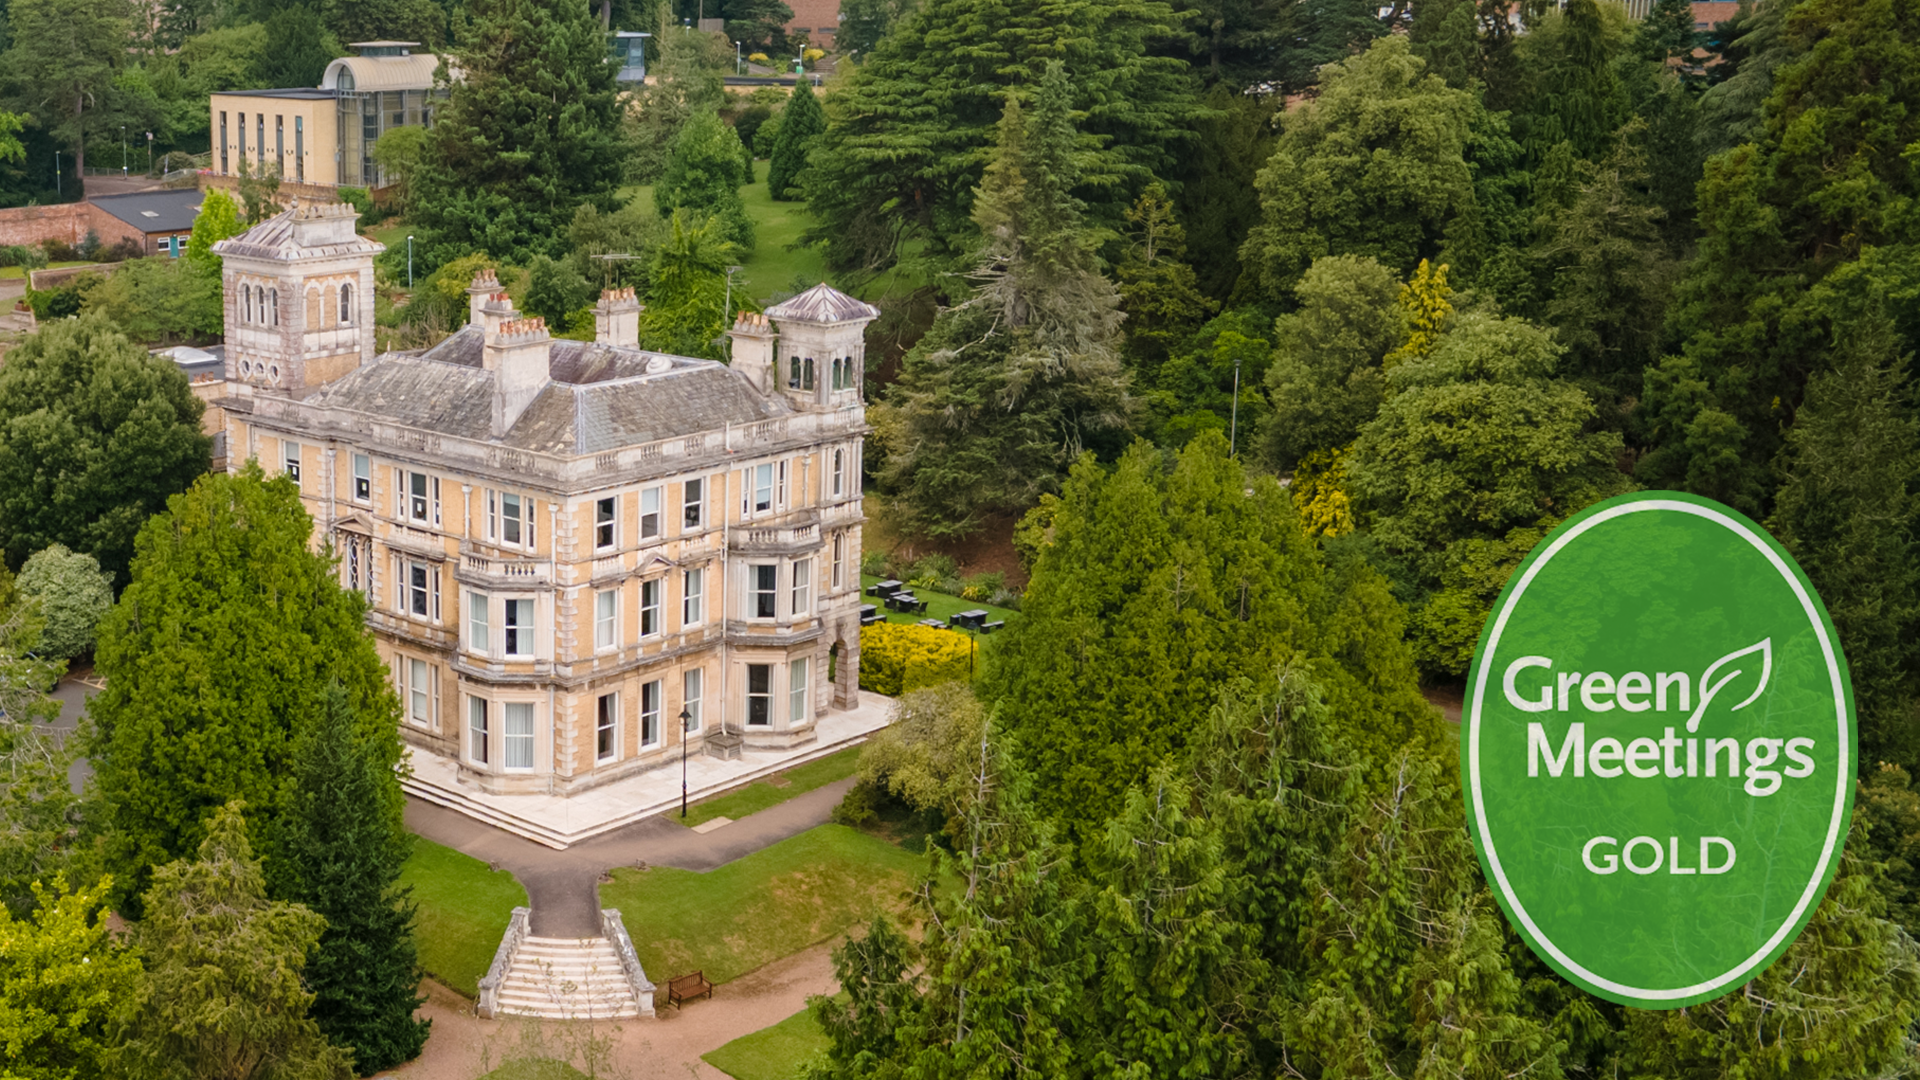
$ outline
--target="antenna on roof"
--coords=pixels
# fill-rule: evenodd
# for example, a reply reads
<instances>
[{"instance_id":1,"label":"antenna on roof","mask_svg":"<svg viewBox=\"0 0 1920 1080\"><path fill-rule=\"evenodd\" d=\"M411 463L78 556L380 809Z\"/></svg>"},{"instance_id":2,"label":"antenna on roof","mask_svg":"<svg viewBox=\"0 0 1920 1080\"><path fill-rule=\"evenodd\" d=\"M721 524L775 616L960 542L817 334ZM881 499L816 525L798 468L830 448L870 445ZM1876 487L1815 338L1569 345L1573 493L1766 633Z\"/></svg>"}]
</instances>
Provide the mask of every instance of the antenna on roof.
<instances>
[{"instance_id":1,"label":"antenna on roof","mask_svg":"<svg viewBox=\"0 0 1920 1080\"><path fill-rule=\"evenodd\" d=\"M603 288L611 288L611 279L612 263L619 261L631 261L639 259L643 256L627 253L603 253L590 256L592 258L603 262Z\"/></svg>"}]
</instances>

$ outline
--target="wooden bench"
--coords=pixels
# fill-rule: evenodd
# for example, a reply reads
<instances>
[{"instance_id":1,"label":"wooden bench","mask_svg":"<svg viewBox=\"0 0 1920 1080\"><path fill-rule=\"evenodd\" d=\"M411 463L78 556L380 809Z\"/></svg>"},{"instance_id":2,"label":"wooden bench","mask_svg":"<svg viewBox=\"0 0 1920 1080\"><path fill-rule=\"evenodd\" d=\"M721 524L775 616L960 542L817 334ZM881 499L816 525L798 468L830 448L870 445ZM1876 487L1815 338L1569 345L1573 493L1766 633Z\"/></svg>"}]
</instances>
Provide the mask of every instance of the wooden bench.
<instances>
[{"instance_id":1,"label":"wooden bench","mask_svg":"<svg viewBox=\"0 0 1920 1080\"><path fill-rule=\"evenodd\" d=\"M703 971L696 971L692 973L671 979L668 984L668 1004L675 1007L695 997L705 995L710 1001L714 986L704 978Z\"/></svg>"}]
</instances>

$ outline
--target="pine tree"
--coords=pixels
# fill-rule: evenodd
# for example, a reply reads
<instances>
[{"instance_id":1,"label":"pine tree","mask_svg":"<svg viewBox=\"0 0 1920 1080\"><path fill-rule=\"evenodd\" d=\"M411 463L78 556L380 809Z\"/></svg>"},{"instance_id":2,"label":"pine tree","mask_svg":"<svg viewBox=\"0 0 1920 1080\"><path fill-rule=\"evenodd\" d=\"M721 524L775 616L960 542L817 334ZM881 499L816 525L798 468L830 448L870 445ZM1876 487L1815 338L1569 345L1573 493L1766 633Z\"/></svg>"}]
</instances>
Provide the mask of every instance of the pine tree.
<instances>
[{"instance_id":1,"label":"pine tree","mask_svg":"<svg viewBox=\"0 0 1920 1080\"><path fill-rule=\"evenodd\" d=\"M737 134L714 113L698 113L676 133L666 167L653 191L654 206L663 219L683 209L695 218L711 218L728 241L750 251L753 245L753 223L747 214L739 190L745 180L743 166L744 152Z\"/></svg>"},{"instance_id":2,"label":"pine tree","mask_svg":"<svg viewBox=\"0 0 1920 1080\"><path fill-rule=\"evenodd\" d=\"M1692 65L1694 51L1699 45L1700 34L1695 28L1695 18L1691 0L1656 0L1651 10L1641 21L1635 35L1634 49L1643 58L1664 64L1678 59L1685 65Z\"/></svg>"},{"instance_id":3,"label":"pine tree","mask_svg":"<svg viewBox=\"0 0 1920 1080\"><path fill-rule=\"evenodd\" d=\"M449 59L462 73L439 108L408 196L422 260L430 267L478 251L520 263L538 253L564 255L565 230L579 204L590 203L609 211L622 176L620 114L614 68L606 62L606 44L597 20L586 5L562 0L473 0L471 30Z\"/></svg>"},{"instance_id":4,"label":"pine tree","mask_svg":"<svg viewBox=\"0 0 1920 1080\"><path fill-rule=\"evenodd\" d=\"M1125 260L1118 267L1118 290L1126 321L1126 353L1137 379L1150 384L1159 365L1218 309L1218 304L1202 294L1193 268L1186 261L1185 233L1163 184L1152 184L1126 213L1130 243Z\"/></svg>"},{"instance_id":5,"label":"pine tree","mask_svg":"<svg viewBox=\"0 0 1920 1080\"><path fill-rule=\"evenodd\" d=\"M1531 84L1523 142L1536 162L1558 142L1569 142L1577 159L1596 160L1608 152L1614 131L1626 120L1627 101L1613 70L1613 61L1625 44L1606 24L1596 0L1567 0L1562 17L1545 21L1543 28L1529 35L1527 57Z\"/></svg>"},{"instance_id":6,"label":"pine tree","mask_svg":"<svg viewBox=\"0 0 1920 1080\"><path fill-rule=\"evenodd\" d=\"M932 535L965 535L978 529L986 514L1021 510L1056 485L1061 472L1088 444L1114 443L1129 423L1125 373L1120 364L1118 295L1101 271L1073 189L1076 145L1064 65L1054 63L1037 89L1030 118L1017 96L1009 97L996 149L973 209L983 240L976 262L973 296L939 316L927 337L909 354L881 416L882 438L888 449L885 477L913 528Z\"/></svg>"},{"instance_id":7,"label":"pine tree","mask_svg":"<svg viewBox=\"0 0 1920 1080\"><path fill-rule=\"evenodd\" d=\"M1191 141L1199 113L1183 62L1160 54L1149 42L1174 36L1174 9L1162 0L1049 0L1012 8L993 0L928 0L824 101L829 120L811 169L807 194L815 222L805 239L823 244L830 265L843 270L877 270L893 264L910 242L925 245L920 255L942 270L966 263L979 241L971 211L1010 91L1017 94L1041 80L1049 62L1065 65L1071 110L1083 135L1075 147L1074 194L1087 200L1092 224L1118 230L1123 210L1156 175L1165 175Z\"/></svg>"},{"instance_id":8,"label":"pine tree","mask_svg":"<svg viewBox=\"0 0 1920 1080\"><path fill-rule=\"evenodd\" d=\"M259 862L252 855L239 802L218 808L209 819L196 858L176 861L155 871L135 940L148 967L130 1012L134 1019L124 1051L127 1076L219 1080L240 1076L270 1076L287 1080L345 1080L352 1075L349 1055L329 1044L307 1012L315 997L302 983L303 971L325 927L324 919L301 905L269 900Z\"/></svg>"},{"instance_id":9,"label":"pine tree","mask_svg":"<svg viewBox=\"0 0 1920 1080\"><path fill-rule=\"evenodd\" d=\"M319 17L308 6L296 4L279 10L266 23L268 49L257 58L256 68L258 85L271 88L318 87L329 62L341 53L339 42L326 31Z\"/></svg>"},{"instance_id":10,"label":"pine tree","mask_svg":"<svg viewBox=\"0 0 1920 1080\"><path fill-rule=\"evenodd\" d=\"M1916 542L1920 540L1920 494L1914 487L1920 472L1920 423L1912 413L1912 389L1888 318L1870 311L1854 321L1834 368L1812 379L1807 399L1786 439L1784 480L1769 527L1797 558L1831 613L1851 670L1857 699L1861 773L1868 776L1881 762L1908 764L1920 759L1920 739L1916 739L1916 711L1920 709L1920 565L1916 565Z\"/></svg>"},{"instance_id":11,"label":"pine tree","mask_svg":"<svg viewBox=\"0 0 1920 1080\"><path fill-rule=\"evenodd\" d=\"M1480 49L1474 0L1423 0L1414 6L1414 18L1410 31L1415 54L1425 61L1429 71L1445 80L1450 87L1464 89L1479 76Z\"/></svg>"},{"instance_id":12,"label":"pine tree","mask_svg":"<svg viewBox=\"0 0 1920 1080\"><path fill-rule=\"evenodd\" d=\"M392 1067L417 1056L427 1037L430 1022L414 1020L414 1011L425 999L416 993L420 978L412 932L414 906L398 880L412 839L390 816L366 811L397 800L398 779L387 759L390 748L365 738L344 689L337 682L326 687L316 719L301 735L295 749L293 809L286 822L287 895L327 921L304 977L315 996L310 1013L330 1040L351 1052L362 1076Z\"/></svg>"},{"instance_id":13,"label":"pine tree","mask_svg":"<svg viewBox=\"0 0 1920 1080\"><path fill-rule=\"evenodd\" d=\"M255 464L238 473L208 475L149 521L140 533L131 583L100 627L96 667L110 685L92 700L89 755L97 771L119 910L134 915L154 867L191 853L201 841L206 814L233 798L246 798L276 896L284 893L286 826L294 807L293 747L317 715L326 686L335 679L345 687L364 737L389 769L399 761L398 708L386 670L364 625L364 599L340 586L331 556L308 548L313 525L289 480L266 481ZM398 829L403 804L397 786L382 788L386 801L364 805L357 811Z\"/></svg>"},{"instance_id":14,"label":"pine tree","mask_svg":"<svg viewBox=\"0 0 1920 1080\"><path fill-rule=\"evenodd\" d=\"M827 126L826 114L806 80L802 78L796 86L792 96L782 112L780 126L768 167L769 192L775 200L791 200L803 197L808 156Z\"/></svg>"}]
</instances>

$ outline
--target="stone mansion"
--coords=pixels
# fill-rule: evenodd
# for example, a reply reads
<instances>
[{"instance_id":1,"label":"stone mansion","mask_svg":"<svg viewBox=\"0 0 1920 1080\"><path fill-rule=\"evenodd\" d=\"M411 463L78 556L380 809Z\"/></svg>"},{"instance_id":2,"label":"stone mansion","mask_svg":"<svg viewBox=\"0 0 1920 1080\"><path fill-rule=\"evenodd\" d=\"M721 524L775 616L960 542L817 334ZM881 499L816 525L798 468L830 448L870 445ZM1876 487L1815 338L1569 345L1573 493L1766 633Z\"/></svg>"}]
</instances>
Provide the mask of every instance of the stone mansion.
<instances>
[{"instance_id":1,"label":"stone mansion","mask_svg":"<svg viewBox=\"0 0 1920 1080\"><path fill-rule=\"evenodd\" d=\"M494 794L572 794L679 758L682 741L781 748L811 742L823 711L856 706L859 663L863 329L879 312L823 284L757 315L742 314L730 332L732 365L650 352L637 346L640 305L630 289L602 293L595 343L553 339L541 320L520 316L490 271L472 282L468 325L420 353L374 354L373 257L385 248L357 233L350 206L298 205L213 248L224 260L227 398L222 403L230 469L250 459L298 484L320 543L333 548L343 585L367 595L370 623L401 697L406 741L458 764L459 780Z\"/></svg>"}]
</instances>

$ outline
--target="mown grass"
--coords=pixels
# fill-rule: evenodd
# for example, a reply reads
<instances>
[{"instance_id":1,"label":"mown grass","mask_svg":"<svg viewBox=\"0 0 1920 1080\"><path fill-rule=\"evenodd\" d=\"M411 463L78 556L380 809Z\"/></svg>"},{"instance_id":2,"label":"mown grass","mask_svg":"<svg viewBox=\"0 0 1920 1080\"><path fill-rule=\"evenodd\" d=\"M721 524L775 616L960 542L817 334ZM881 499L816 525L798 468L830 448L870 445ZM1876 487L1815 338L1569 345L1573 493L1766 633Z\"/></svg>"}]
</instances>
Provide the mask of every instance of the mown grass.
<instances>
[{"instance_id":1,"label":"mown grass","mask_svg":"<svg viewBox=\"0 0 1920 1080\"><path fill-rule=\"evenodd\" d=\"M778 1023L736 1039L702 1056L704 1061L737 1080L794 1080L802 1063L827 1049L829 1042L809 1010L803 1010Z\"/></svg>"},{"instance_id":2,"label":"mown grass","mask_svg":"<svg viewBox=\"0 0 1920 1080\"><path fill-rule=\"evenodd\" d=\"M988 621L1010 621L1019 619L1019 612L981 602L971 601L926 589L905 588L917 598L928 602L928 609L923 615L889 611L881 598L866 594L864 590L883 579L870 575L862 575L863 603L873 603L879 612L886 613L889 622L915 624L926 618L937 618L943 621L960 612L980 609L989 612Z\"/></svg>"},{"instance_id":3,"label":"mown grass","mask_svg":"<svg viewBox=\"0 0 1920 1080\"><path fill-rule=\"evenodd\" d=\"M780 958L838 936L884 912L901 910L909 889L925 865L923 858L856 829L832 824L818 827L706 873L667 868L612 870L613 882L600 887L601 905L620 909L626 926L645 929L634 933L636 950L650 978L658 983L698 969L719 985Z\"/></svg>"},{"instance_id":4,"label":"mown grass","mask_svg":"<svg viewBox=\"0 0 1920 1080\"><path fill-rule=\"evenodd\" d=\"M684 820L675 813L668 819L691 827L721 817L737 820L854 774L858 769L859 747L853 747L766 778L759 779L743 787L691 804Z\"/></svg>"},{"instance_id":5,"label":"mown grass","mask_svg":"<svg viewBox=\"0 0 1920 1080\"><path fill-rule=\"evenodd\" d=\"M27 273L24 267L17 265L12 266L0 267L0 280L19 279L25 278ZM43 269L58 269L92 264L81 259L80 261L59 261L51 262Z\"/></svg>"},{"instance_id":6,"label":"mown grass","mask_svg":"<svg viewBox=\"0 0 1920 1080\"><path fill-rule=\"evenodd\" d=\"M477 996L477 981L484 977L509 922L513 907L527 905L527 895L519 883L506 871L491 871L485 863L417 836L412 854L402 871L401 884L411 886L417 906L416 939L421 967L438 981L469 997Z\"/></svg>"}]
</instances>

